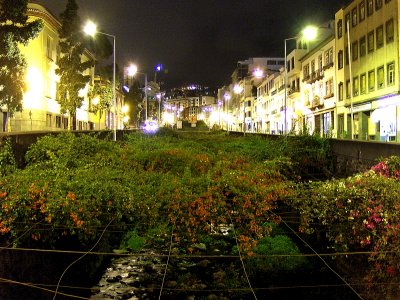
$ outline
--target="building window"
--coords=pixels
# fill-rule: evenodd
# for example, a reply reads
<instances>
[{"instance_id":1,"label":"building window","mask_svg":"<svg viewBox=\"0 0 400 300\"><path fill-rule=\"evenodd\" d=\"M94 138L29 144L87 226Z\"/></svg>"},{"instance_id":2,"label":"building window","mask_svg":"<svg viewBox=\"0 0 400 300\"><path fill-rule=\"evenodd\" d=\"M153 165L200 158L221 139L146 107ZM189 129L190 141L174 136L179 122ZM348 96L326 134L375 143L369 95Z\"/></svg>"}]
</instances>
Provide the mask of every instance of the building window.
<instances>
[{"instance_id":1,"label":"building window","mask_svg":"<svg viewBox=\"0 0 400 300\"><path fill-rule=\"evenodd\" d=\"M342 69L343 67L343 50L339 50L338 55L338 69Z\"/></svg>"},{"instance_id":2,"label":"building window","mask_svg":"<svg viewBox=\"0 0 400 300\"><path fill-rule=\"evenodd\" d=\"M375 0L367 0L367 15L370 16L373 14L374 7L373 2Z\"/></svg>"},{"instance_id":3,"label":"building window","mask_svg":"<svg viewBox=\"0 0 400 300\"><path fill-rule=\"evenodd\" d=\"M370 53L374 51L374 31L372 31L368 33L368 53Z\"/></svg>"},{"instance_id":4,"label":"building window","mask_svg":"<svg viewBox=\"0 0 400 300\"><path fill-rule=\"evenodd\" d=\"M351 87L350 80L346 80L346 98L350 98L351 96Z\"/></svg>"},{"instance_id":5,"label":"building window","mask_svg":"<svg viewBox=\"0 0 400 300\"><path fill-rule=\"evenodd\" d=\"M61 128L62 126L62 121L61 116L56 116L56 128Z\"/></svg>"},{"instance_id":6,"label":"building window","mask_svg":"<svg viewBox=\"0 0 400 300\"><path fill-rule=\"evenodd\" d=\"M386 43L389 43L394 41L394 24L393 19L391 19L386 22Z\"/></svg>"},{"instance_id":7,"label":"building window","mask_svg":"<svg viewBox=\"0 0 400 300\"><path fill-rule=\"evenodd\" d=\"M357 7L356 7L352 9L352 27L355 27L357 24Z\"/></svg>"},{"instance_id":8,"label":"building window","mask_svg":"<svg viewBox=\"0 0 400 300\"><path fill-rule=\"evenodd\" d=\"M345 15L345 32L349 31L348 30L348 27L350 23L350 13L349 13Z\"/></svg>"},{"instance_id":9,"label":"building window","mask_svg":"<svg viewBox=\"0 0 400 300\"><path fill-rule=\"evenodd\" d=\"M318 56L318 70L321 71L323 67L323 61L322 54Z\"/></svg>"},{"instance_id":10,"label":"building window","mask_svg":"<svg viewBox=\"0 0 400 300\"><path fill-rule=\"evenodd\" d=\"M332 64L333 62L333 48L328 49L330 50L325 51L325 65L327 66Z\"/></svg>"},{"instance_id":11,"label":"building window","mask_svg":"<svg viewBox=\"0 0 400 300\"><path fill-rule=\"evenodd\" d=\"M46 127L51 127L52 125L52 115L47 113L46 116Z\"/></svg>"},{"instance_id":12,"label":"building window","mask_svg":"<svg viewBox=\"0 0 400 300\"><path fill-rule=\"evenodd\" d=\"M378 27L377 26L376 33L376 45L377 49L381 48L382 47L384 42L383 33L383 25L382 25Z\"/></svg>"},{"instance_id":13,"label":"building window","mask_svg":"<svg viewBox=\"0 0 400 300\"><path fill-rule=\"evenodd\" d=\"M349 53L347 45L345 48L345 64L348 65L349 63Z\"/></svg>"},{"instance_id":14,"label":"building window","mask_svg":"<svg viewBox=\"0 0 400 300\"><path fill-rule=\"evenodd\" d=\"M303 77L306 81L308 79L310 75L309 64L306 64L303 68Z\"/></svg>"},{"instance_id":15,"label":"building window","mask_svg":"<svg viewBox=\"0 0 400 300\"><path fill-rule=\"evenodd\" d=\"M358 96L359 94L359 77L357 76L353 78L353 96Z\"/></svg>"},{"instance_id":16,"label":"building window","mask_svg":"<svg viewBox=\"0 0 400 300\"><path fill-rule=\"evenodd\" d=\"M365 94L366 92L366 74L364 73L360 75L360 94Z\"/></svg>"},{"instance_id":17,"label":"building window","mask_svg":"<svg viewBox=\"0 0 400 300\"><path fill-rule=\"evenodd\" d=\"M382 66L377 69L377 81L378 89L382 89L384 86L384 79L385 81L384 72L384 67Z\"/></svg>"},{"instance_id":18,"label":"building window","mask_svg":"<svg viewBox=\"0 0 400 300\"><path fill-rule=\"evenodd\" d=\"M354 61L358 59L358 41L354 41L356 42L353 42L352 47L352 60Z\"/></svg>"},{"instance_id":19,"label":"building window","mask_svg":"<svg viewBox=\"0 0 400 300\"><path fill-rule=\"evenodd\" d=\"M375 89L375 70L372 70L368 72L368 87L370 92L374 91Z\"/></svg>"},{"instance_id":20,"label":"building window","mask_svg":"<svg viewBox=\"0 0 400 300\"><path fill-rule=\"evenodd\" d=\"M395 67L394 62L392 62L387 65L387 85L389 86L394 84L395 82Z\"/></svg>"},{"instance_id":21,"label":"building window","mask_svg":"<svg viewBox=\"0 0 400 300\"><path fill-rule=\"evenodd\" d=\"M364 36L360 38L360 57L362 57L366 55L366 40L365 36Z\"/></svg>"},{"instance_id":22,"label":"building window","mask_svg":"<svg viewBox=\"0 0 400 300\"><path fill-rule=\"evenodd\" d=\"M382 8L382 0L375 0L375 9L378 10Z\"/></svg>"},{"instance_id":23,"label":"building window","mask_svg":"<svg viewBox=\"0 0 400 300\"><path fill-rule=\"evenodd\" d=\"M360 2L359 7L359 22L362 22L365 18L365 0L364 0Z\"/></svg>"},{"instance_id":24,"label":"building window","mask_svg":"<svg viewBox=\"0 0 400 300\"><path fill-rule=\"evenodd\" d=\"M338 85L338 95L339 101L342 101L343 99L343 82L340 82Z\"/></svg>"},{"instance_id":25,"label":"building window","mask_svg":"<svg viewBox=\"0 0 400 300\"><path fill-rule=\"evenodd\" d=\"M328 99L328 97L332 97L334 93L333 88L333 79L330 79L326 81L325 86L325 95Z\"/></svg>"},{"instance_id":26,"label":"building window","mask_svg":"<svg viewBox=\"0 0 400 300\"><path fill-rule=\"evenodd\" d=\"M337 37L338 39L342 37L343 33L343 28L342 19L339 19L337 23Z\"/></svg>"}]
</instances>

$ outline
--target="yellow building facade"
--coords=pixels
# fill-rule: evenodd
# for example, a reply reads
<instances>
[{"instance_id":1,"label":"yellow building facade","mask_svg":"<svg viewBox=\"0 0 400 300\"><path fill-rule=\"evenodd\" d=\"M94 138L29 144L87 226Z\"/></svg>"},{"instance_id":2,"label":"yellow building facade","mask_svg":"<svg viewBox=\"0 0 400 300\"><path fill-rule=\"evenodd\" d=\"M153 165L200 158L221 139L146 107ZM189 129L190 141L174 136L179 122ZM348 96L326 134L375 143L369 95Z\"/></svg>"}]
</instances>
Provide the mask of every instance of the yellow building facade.
<instances>
[{"instance_id":1,"label":"yellow building facade","mask_svg":"<svg viewBox=\"0 0 400 300\"><path fill-rule=\"evenodd\" d=\"M336 32L337 78L338 84L337 88L339 96L337 107L338 125L338 136L348 138L363 140L392 141L400 141L399 133L400 103L399 66L398 11L399 7L398 0L358 0L351 3L346 7L340 10L335 14Z\"/></svg>"},{"instance_id":2,"label":"yellow building facade","mask_svg":"<svg viewBox=\"0 0 400 300\"><path fill-rule=\"evenodd\" d=\"M35 39L31 40L26 46L21 45L20 49L26 60L27 64L26 77L27 89L24 95L22 106L22 112L17 112L7 121L7 113L5 108L0 116L2 125L2 131L18 132L25 131L57 131L68 130L71 126L71 119L68 114L61 114L60 110L60 106L57 100L57 87L59 79L55 72L57 67L56 63L60 53L58 44L59 42L59 36L58 32L61 27L59 20L55 17L44 7L38 4L32 3L28 3L28 12L29 20L41 19L43 22L43 28ZM93 130L112 129L114 122L113 107L109 111L101 113L92 111L93 105L88 97L88 93L90 86L94 84L94 67L85 71L85 75L90 75L91 79L89 83L84 89L80 91L80 95L84 97L83 105L77 109L76 116L76 126L77 130ZM81 61L94 60L93 56L89 51L85 51ZM123 103L123 97L118 93L117 102L118 107L122 107ZM123 127L123 122L117 118L116 123L118 127Z\"/></svg>"}]
</instances>

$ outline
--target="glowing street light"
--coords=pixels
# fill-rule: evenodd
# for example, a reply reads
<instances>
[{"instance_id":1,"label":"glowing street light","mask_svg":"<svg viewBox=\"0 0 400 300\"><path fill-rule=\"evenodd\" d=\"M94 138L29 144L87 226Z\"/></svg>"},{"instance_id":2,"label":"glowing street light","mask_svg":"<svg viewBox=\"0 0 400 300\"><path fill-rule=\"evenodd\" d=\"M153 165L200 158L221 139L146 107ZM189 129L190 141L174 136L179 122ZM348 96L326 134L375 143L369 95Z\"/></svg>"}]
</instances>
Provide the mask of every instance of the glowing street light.
<instances>
[{"instance_id":1,"label":"glowing street light","mask_svg":"<svg viewBox=\"0 0 400 300\"><path fill-rule=\"evenodd\" d=\"M287 41L292 40L299 39L299 35L294 37L284 39L284 60L285 58L284 65L284 117L284 133L286 136L287 132L287 88L288 80L287 59ZM317 37L317 33L318 29L316 27L312 26L307 26L307 27L303 29L301 36L307 41L311 41L315 39Z\"/></svg>"},{"instance_id":2,"label":"glowing street light","mask_svg":"<svg viewBox=\"0 0 400 300\"><path fill-rule=\"evenodd\" d=\"M91 21L87 21L86 25L84 27L84 32L88 35L92 36L93 38L96 34L100 34L113 38L113 100L112 100L114 108L113 129L113 140L116 141L116 126L117 128L116 120L117 116L116 99L116 39L115 35L108 34L97 30L97 25Z\"/></svg>"}]
</instances>

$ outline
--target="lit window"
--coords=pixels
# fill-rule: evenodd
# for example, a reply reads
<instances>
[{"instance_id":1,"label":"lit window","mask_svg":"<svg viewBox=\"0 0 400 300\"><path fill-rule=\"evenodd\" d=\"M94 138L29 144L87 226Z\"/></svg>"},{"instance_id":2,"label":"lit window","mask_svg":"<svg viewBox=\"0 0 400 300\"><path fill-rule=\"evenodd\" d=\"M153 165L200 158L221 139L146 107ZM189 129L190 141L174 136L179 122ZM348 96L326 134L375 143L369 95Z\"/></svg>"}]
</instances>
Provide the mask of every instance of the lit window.
<instances>
[{"instance_id":1,"label":"lit window","mask_svg":"<svg viewBox=\"0 0 400 300\"><path fill-rule=\"evenodd\" d=\"M393 85L395 82L395 66L393 62L387 65L387 85Z\"/></svg>"}]
</instances>

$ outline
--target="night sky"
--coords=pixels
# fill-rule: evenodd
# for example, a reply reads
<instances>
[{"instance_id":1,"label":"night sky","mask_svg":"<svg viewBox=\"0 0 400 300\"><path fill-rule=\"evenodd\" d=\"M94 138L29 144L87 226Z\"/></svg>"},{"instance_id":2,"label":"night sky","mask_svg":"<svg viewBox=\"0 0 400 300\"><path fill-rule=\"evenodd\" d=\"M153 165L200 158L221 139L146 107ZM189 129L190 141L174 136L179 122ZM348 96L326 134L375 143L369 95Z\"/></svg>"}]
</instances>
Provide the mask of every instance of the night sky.
<instances>
[{"instance_id":1,"label":"night sky","mask_svg":"<svg viewBox=\"0 0 400 300\"><path fill-rule=\"evenodd\" d=\"M148 72L149 79L153 79L155 64L162 63L168 70L168 74L163 75L166 87L171 87L194 83L219 87L230 82L230 76L238 61L252 57L283 56L284 39L295 35L307 24L318 24L333 18L336 11L347 1L341 0L172 0L77 0L80 15L82 22L89 19L97 23L100 30L116 36L117 62L121 68L132 62L136 63L142 72ZM37 0L33 1L42 4L57 16L65 9L66 0Z\"/></svg>"}]
</instances>

